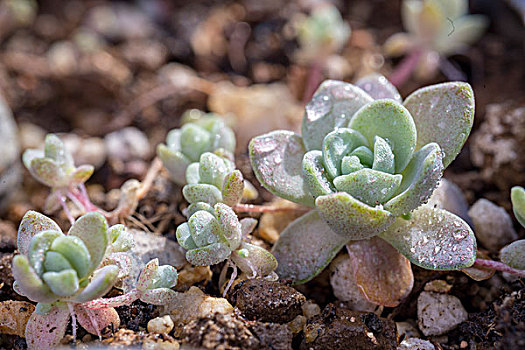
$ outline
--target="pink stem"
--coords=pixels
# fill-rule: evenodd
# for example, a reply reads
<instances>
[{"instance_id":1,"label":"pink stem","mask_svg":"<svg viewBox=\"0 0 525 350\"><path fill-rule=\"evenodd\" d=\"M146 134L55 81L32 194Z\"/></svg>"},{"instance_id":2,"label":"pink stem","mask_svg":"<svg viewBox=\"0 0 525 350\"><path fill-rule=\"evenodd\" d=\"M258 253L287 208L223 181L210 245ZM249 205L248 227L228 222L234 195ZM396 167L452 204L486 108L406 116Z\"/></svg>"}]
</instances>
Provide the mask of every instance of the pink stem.
<instances>
[{"instance_id":1,"label":"pink stem","mask_svg":"<svg viewBox=\"0 0 525 350\"><path fill-rule=\"evenodd\" d=\"M117 307L130 304L136 300L140 297L140 293L137 289L133 289L128 293L118 296L110 298L102 298L98 299L88 302L82 304L82 306L88 309L102 309L112 307Z\"/></svg>"},{"instance_id":2,"label":"pink stem","mask_svg":"<svg viewBox=\"0 0 525 350\"><path fill-rule=\"evenodd\" d=\"M309 70L306 84L303 95L303 103L307 104L306 103L310 101L314 93L323 79L322 70L322 65L323 65L321 61L315 61L311 66Z\"/></svg>"},{"instance_id":3,"label":"pink stem","mask_svg":"<svg viewBox=\"0 0 525 350\"><path fill-rule=\"evenodd\" d=\"M232 266L233 270L227 285L226 286L223 293L223 297L227 297L226 296L234 281L237 276L237 266L229 260L228 262L229 266Z\"/></svg>"},{"instance_id":4,"label":"pink stem","mask_svg":"<svg viewBox=\"0 0 525 350\"><path fill-rule=\"evenodd\" d=\"M73 225L75 221L75 220L65 202L65 200L63 196L60 196L60 203L67 217L70 222L71 225Z\"/></svg>"},{"instance_id":5,"label":"pink stem","mask_svg":"<svg viewBox=\"0 0 525 350\"><path fill-rule=\"evenodd\" d=\"M447 78L448 79L452 81L465 81L468 79L467 78L464 72L463 72L445 57L440 57L439 64L440 69L441 71Z\"/></svg>"},{"instance_id":6,"label":"pink stem","mask_svg":"<svg viewBox=\"0 0 525 350\"><path fill-rule=\"evenodd\" d=\"M97 211L100 209L91 202L87 193L87 191L84 184L82 182L78 187L80 190L80 194L81 194L80 198L82 198L83 202L86 207L87 210L90 211Z\"/></svg>"},{"instance_id":7,"label":"pink stem","mask_svg":"<svg viewBox=\"0 0 525 350\"><path fill-rule=\"evenodd\" d=\"M423 52L419 49L415 49L400 62L394 71L390 76L389 79L392 84L398 88L404 84L410 76L416 67Z\"/></svg>"},{"instance_id":8,"label":"pink stem","mask_svg":"<svg viewBox=\"0 0 525 350\"><path fill-rule=\"evenodd\" d=\"M272 213L276 212L297 211L302 211L306 212L310 210L310 208L294 208L280 207L266 206L247 204L240 204L240 203L233 206L233 209L238 212L259 213Z\"/></svg>"},{"instance_id":9,"label":"pink stem","mask_svg":"<svg viewBox=\"0 0 525 350\"><path fill-rule=\"evenodd\" d=\"M74 308L72 303L67 303L70 313L72 321L72 335L75 342L76 340L77 327L76 320L76 315L74 311Z\"/></svg>"},{"instance_id":10,"label":"pink stem","mask_svg":"<svg viewBox=\"0 0 525 350\"><path fill-rule=\"evenodd\" d=\"M525 270L521 270L515 269L501 262L491 260L481 259L477 258L473 266L476 267L488 268L493 270L510 273L514 275L516 275L520 277L525 277Z\"/></svg>"}]
</instances>

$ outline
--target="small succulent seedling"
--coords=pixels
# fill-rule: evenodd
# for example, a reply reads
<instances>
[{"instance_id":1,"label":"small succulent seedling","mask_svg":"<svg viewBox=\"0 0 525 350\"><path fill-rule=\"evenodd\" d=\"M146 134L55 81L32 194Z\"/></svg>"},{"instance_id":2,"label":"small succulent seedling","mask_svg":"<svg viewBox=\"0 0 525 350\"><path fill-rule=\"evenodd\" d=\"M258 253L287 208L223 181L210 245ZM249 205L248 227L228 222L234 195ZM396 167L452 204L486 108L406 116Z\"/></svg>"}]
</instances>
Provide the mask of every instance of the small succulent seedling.
<instances>
[{"instance_id":1,"label":"small succulent seedling","mask_svg":"<svg viewBox=\"0 0 525 350\"><path fill-rule=\"evenodd\" d=\"M53 220L37 212L29 211L24 217L19 227L17 244L20 254L13 257L12 270L15 281L13 288L20 294L38 303L34 313L30 317L26 330L26 340L30 349L43 349L54 348L64 336L69 319L73 318L73 335L76 336L76 320L89 332L100 335L100 331L110 324L118 325L120 321L117 313L113 308L107 307L96 312L87 309L83 304L102 297L122 278L128 275L132 265L131 257L125 253L133 246L133 239L122 224L109 227L103 215L97 212L91 212L80 217L72 226L67 234L63 234L60 228ZM153 284L156 289L158 284Z\"/></svg>"},{"instance_id":2,"label":"small succulent seedling","mask_svg":"<svg viewBox=\"0 0 525 350\"><path fill-rule=\"evenodd\" d=\"M525 270L525 240L518 240L503 248L500 253L500 258L502 262L511 267L520 270ZM511 189L511 198L514 214L519 223L525 228L525 188L518 186L516 186Z\"/></svg>"},{"instance_id":3,"label":"small succulent seedling","mask_svg":"<svg viewBox=\"0 0 525 350\"><path fill-rule=\"evenodd\" d=\"M295 26L297 37L300 47L299 60L310 62L317 60L321 57L325 57L340 51L346 43L351 33L350 26L343 20L339 11L336 7L329 3L322 3L314 8L311 12L310 16L304 17L296 21Z\"/></svg>"},{"instance_id":4,"label":"small succulent seedling","mask_svg":"<svg viewBox=\"0 0 525 350\"><path fill-rule=\"evenodd\" d=\"M406 77L395 77L398 86L401 82L396 79L406 79L413 69L420 78L427 79L432 78L440 67L446 73L445 67L451 67L444 58L452 54L460 52L480 38L487 26L487 19L480 15L468 15L468 0L403 0L401 12L403 24L408 33L396 33L386 41L384 47L385 53L389 56L399 56L407 54L407 66L397 71L399 73L405 69Z\"/></svg>"},{"instance_id":5,"label":"small succulent seedling","mask_svg":"<svg viewBox=\"0 0 525 350\"><path fill-rule=\"evenodd\" d=\"M55 134L48 134L45 139L45 145L44 150L34 149L29 149L24 152L23 157L23 163L35 179L53 189L46 201L45 206L46 212L52 212L59 208L61 204L64 208L65 198L68 197L78 203L88 211L93 210L92 205L86 195L84 184L92 174L94 170L93 166L89 165L82 165L76 168L71 154L65 147L64 143Z\"/></svg>"},{"instance_id":6,"label":"small succulent seedling","mask_svg":"<svg viewBox=\"0 0 525 350\"><path fill-rule=\"evenodd\" d=\"M228 206L222 203L218 203L213 207L206 205L204 210L199 210L192 214L187 223L178 226L176 234L179 244L187 250L186 259L192 264L198 266L207 266L216 264L229 259L247 275L253 277L263 277L271 273L277 266L277 262L273 255L265 249L245 242L241 239L251 232L255 226L256 220L249 218L239 220L234 211Z\"/></svg>"},{"instance_id":7,"label":"small succulent seedling","mask_svg":"<svg viewBox=\"0 0 525 350\"><path fill-rule=\"evenodd\" d=\"M186 168L192 163L199 162L200 156L206 152L213 152L220 149L227 153L233 153L235 148L235 136L233 132L225 123L224 119L217 115L212 113L206 113L196 110L190 110L183 116L182 120L189 120L179 129L173 129L167 134L166 144L160 144L157 149L157 154L170 174L173 181L180 185L186 184Z\"/></svg>"},{"instance_id":8,"label":"small succulent seedling","mask_svg":"<svg viewBox=\"0 0 525 350\"><path fill-rule=\"evenodd\" d=\"M280 197L317 208L291 223L282 234L272 251L279 262L278 274L297 283L308 281L320 272L335 256L343 246L357 240L367 240L378 235L415 264L430 269L459 269L473 264L476 252L474 235L466 223L458 217L446 211L427 206L420 207L431 195L446 168L458 154L472 127L474 112L474 99L471 87L465 83L448 83L435 85L417 90L401 104L398 91L381 76L372 76L362 82L363 89L351 84L335 81L324 81L307 107L302 128L302 136L289 131L276 131L254 138L250 144L250 158L254 172L263 186ZM371 95L384 97L375 101Z\"/></svg>"}]
</instances>

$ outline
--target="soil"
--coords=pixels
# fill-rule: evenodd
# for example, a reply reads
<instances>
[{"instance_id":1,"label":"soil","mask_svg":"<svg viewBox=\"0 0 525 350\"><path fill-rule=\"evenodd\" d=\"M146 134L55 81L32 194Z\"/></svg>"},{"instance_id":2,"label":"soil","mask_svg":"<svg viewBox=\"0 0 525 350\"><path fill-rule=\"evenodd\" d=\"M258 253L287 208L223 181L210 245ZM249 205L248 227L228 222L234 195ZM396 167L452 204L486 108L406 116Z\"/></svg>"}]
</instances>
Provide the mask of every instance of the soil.
<instances>
[{"instance_id":1,"label":"soil","mask_svg":"<svg viewBox=\"0 0 525 350\"><path fill-rule=\"evenodd\" d=\"M40 0L33 19L24 24L1 14L5 1L0 1L0 91L12 110L19 128L29 124L44 132L74 133L84 138L103 136L131 125L142 131L150 142L149 156L126 159L106 157L86 185L95 203L110 211L116 203L109 193L130 178L143 178L154 156L155 146L164 141L168 130L180 126L180 115L189 108L210 109L206 89L169 88L168 80L182 81L181 75L168 73L184 65L210 84L225 80L240 86L281 82L291 91L294 105L300 106L309 69L293 61L299 45L289 34L288 20L305 9L305 1L250 0L224 1L202 0L188 2L161 0L126 2L101 0L73 1ZM170 348L189 346L210 349L395 349L400 341L395 329L395 322L417 320L416 301L426 282L441 279L452 286L450 293L458 297L469 314L468 320L443 336L429 338L438 349L525 349L525 283L498 273L488 281L476 282L459 272L428 271L413 266L415 282L412 293L397 307L379 309L374 313L353 312L335 298L331 290L328 270L305 285L292 287L284 281L249 280L236 284L227 297L236 310L232 315L217 314L194 320L182 329L179 336L147 334L147 321L160 315L156 307L137 301L130 305L117 308L121 321L120 329L107 330L103 344L124 348L134 345ZM508 7L508 1L474 0L470 2L471 12L488 16L491 22L488 32L470 49L449 59L465 72L476 94L476 116L472 134L462 152L446 171L445 177L461 187L470 205L482 197L501 205L510 213L509 188L525 182L524 156L525 88L525 28L518 14ZM399 0L355 0L350 2L336 1L342 14L352 27L353 35L341 55L353 68L342 77L351 82L371 69L371 60L378 57L381 43L391 35L402 30ZM27 209L41 211L48 190L31 179L29 173L22 169L22 182L0 214L0 300L27 300L12 289L11 260L16 251L16 228ZM175 228L185 220L183 210L187 207L179 188L163 171L131 217L124 219L128 226L157 233L175 241ZM261 194L254 204L269 202L275 198L258 184L251 170L246 148L236 152L237 166ZM219 298L218 277L223 265L212 266L213 278L196 284L208 295ZM25 340L17 336L0 334L0 349L26 349ZM376 68L387 77L400 61L387 59ZM405 96L424 84L410 79L399 91ZM97 339L79 328L77 346ZM66 216L57 212L53 217L64 228L68 227ZM40 134L27 132L22 138L36 142ZM439 75L427 84L446 81L445 76ZM519 238L525 237L525 230L515 223ZM317 305L320 313L307 311L307 305ZM64 343L72 343L70 325Z\"/></svg>"}]
</instances>

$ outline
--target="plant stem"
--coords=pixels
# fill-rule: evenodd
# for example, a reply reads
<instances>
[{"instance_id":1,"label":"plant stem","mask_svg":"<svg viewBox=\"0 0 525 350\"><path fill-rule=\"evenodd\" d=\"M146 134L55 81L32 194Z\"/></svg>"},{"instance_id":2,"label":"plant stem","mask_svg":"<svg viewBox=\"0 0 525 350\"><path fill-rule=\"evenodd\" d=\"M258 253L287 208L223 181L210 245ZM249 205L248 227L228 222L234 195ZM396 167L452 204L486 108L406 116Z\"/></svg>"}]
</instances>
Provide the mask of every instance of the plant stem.
<instances>
[{"instance_id":1,"label":"plant stem","mask_svg":"<svg viewBox=\"0 0 525 350\"><path fill-rule=\"evenodd\" d=\"M284 207L266 206L262 205L242 204L239 203L233 206L233 209L238 212L259 213L271 213L291 211L306 212L310 210L310 208L302 207L298 208L294 207Z\"/></svg>"},{"instance_id":2,"label":"plant stem","mask_svg":"<svg viewBox=\"0 0 525 350\"><path fill-rule=\"evenodd\" d=\"M74 308L72 303L67 303L68 308L71 316L72 322L72 335L75 342L76 342L77 324L76 319L76 315L74 311Z\"/></svg>"},{"instance_id":3,"label":"plant stem","mask_svg":"<svg viewBox=\"0 0 525 350\"><path fill-rule=\"evenodd\" d=\"M521 277L525 277L525 270L521 270L515 269L501 262L491 260L481 259L477 258L473 266L476 267L482 267L491 269L497 271L506 272Z\"/></svg>"},{"instance_id":4,"label":"plant stem","mask_svg":"<svg viewBox=\"0 0 525 350\"><path fill-rule=\"evenodd\" d=\"M156 157L151 164L151 165L143 181L142 180L142 185L138 192L137 193L137 197L139 200L145 197L145 196L152 186L155 179L162 168L163 166L162 162L160 158Z\"/></svg>"},{"instance_id":5,"label":"plant stem","mask_svg":"<svg viewBox=\"0 0 525 350\"><path fill-rule=\"evenodd\" d=\"M394 71L390 76L389 79L392 84L398 88L404 84L410 76L416 67L422 55L423 51L420 49L415 49L400 62Z\"/></svg>"},{"instance_id":6,"label":"plant stem","mask_svg":"<svg viewBox=\"0 0 525 350\"><path fill-rule=\"evenodd\" d=\"M322 71L323 62L317 59L311 66L309 70L306 84L303 95L303 103L307 104L306 103L311 100L312 97L321 82L323 78Z\"/></svg>"},{"instance_id":7,"label":"plant stem","mask_svg":"<svg viewBox=\"0 0 525 350\"><path fill-rule=\"evenodd\" d=\"M439 67L441 71L447 78L448 79L452 81L465 81L468 79L467 78L464 72L463 72L445 57L440 57L439 62Z\"/></svg>"},{"instance_id":8,"label":"plant stem","mask_svg":"<svg viewBox=\"0 0 525 350\"><path fill-rule=\"evenodd\" d=\"M65 202L65 200L63 196L60 196L60 203L67 217L70 222L71 225L73 225L75 221L75 220Z\"/></svg>"}]
</instances>

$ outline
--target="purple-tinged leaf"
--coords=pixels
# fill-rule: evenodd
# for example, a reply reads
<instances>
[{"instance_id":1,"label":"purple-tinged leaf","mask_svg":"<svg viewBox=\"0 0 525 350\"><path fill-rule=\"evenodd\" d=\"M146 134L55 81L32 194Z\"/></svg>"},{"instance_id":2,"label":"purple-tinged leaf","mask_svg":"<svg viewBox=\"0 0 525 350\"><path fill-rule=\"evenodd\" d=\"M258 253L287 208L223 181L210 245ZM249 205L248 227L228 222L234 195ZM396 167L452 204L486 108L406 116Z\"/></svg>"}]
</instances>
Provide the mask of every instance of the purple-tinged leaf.
<instances>
[{"instance_id":1,"label":"purple-tinged leaf","mask_svg":"<svg viewBox=\"0 0 525 350\"><path fill-rule=\"evenodd\" d=\"M170 304L175 301L178 294L177 292L172 290L168 288L158 288L152 289L147 290L140 295L140 300L146 303L154 305L166 305Z\"/></svg>"},{"instance_id":2,"label":"purple-tinged leaf","mask_svg":"<svg viewBox=\"0 0 525 350\"><path fill-rule=\"evenodd\" d=\"M48 314L42 315L35 312L30 317L26 327L25 335L28 349L42 350L53 349L57 347L65 334L66 328L70 318L70 314L68 309L54 306Z\"/></svg>"},{"instance_id":3,"label":"purple-tinged leaf","mask_svg":"<svg viewBox=\"0 0 525 350\"><path fill-rule=\"evenodd\" d=\"M75 236L81 239L89 251L91 259L90 272L95 270L101 262L107 249L108 239L108 225L106 219L101 213L95 212L90 212L77 219L76 221L70 229L68 234L71 236Z\"/></svg>"},{"instance_id":4,"label":"purple-tinged leaf","mask_svg":"<svg viewBox=\"0 0 525 350\"><path fill-rule=\"evenodd\" d=\"M231 250L235 250L239 245L242 238L242 234L241 225L236 214L228 205L222 203L218 203L215 207L215 215L219 223L220 227L220 231L222 235L225 239L228 246Z\"/></svg>"},{"instance_id":5,"label":"purple-tinged leaf","mask_svg":"<svg viewBox=\"0 0 525 350\"><path fill-rule=\"evenodd\" d=\"M244 190L244 180L242 174L239 170L235 170L224 178L224 182L222 186L222 193L223 203L232 206L240 202L242 198Z\"/></svg>"},{"instance_id":6,"label":"purple-tinged leaf","mask_svg":"<svg viewBox=\"0 0 525 350\"><path fill-rule=\"evenodd\" d=\"M111 307L107 308L94 310L85 308L80 305L76 305L74 308L78 323L88 332L95 335L99 335L102 330L111 325L111 329L117 329L120 325L120 319L118 314L115 309Z\"/></svg>"},{"instance_id":7,"label":"purple-tinged leaf","mask_svg":"<svg viewBox=\"0 0 525 350\"><path fill-rule=\"evenodd\" d=\"M188 184L183 187L183 195L186 200L190 203L204 202L214 206L217 203L222 201L222 195L219 189L213 185L207 184Z\"/></svg>"},{"instance_id":8,"label":"purple-tinged leaf","mask_svg":"<svg viewBox=\"0 0 525 350\"><path fill-rule=\"evenodd\" d=\"M242 235L244 237L252 232L255 228L258 222L256 219L252 218L244 218L240 220Z\"/></svg>"},{"instance_id":9,"label":"purple-tinged leaf","mask_svg":"<svg viewBox=\"0 0 525 350\"><path fill-rule=\"evenodd\" d=\"M47 186L52 187L67 186L67 184L64 180L65 174L55 161L49 158L36 158L31 161L31 165L29 169L31 175L35 177L39 181Z\"/></svg>"},{"instance_id":10,"label":"purple-tinged leaf","mask_svg":"<svg viewBox=\"0 0 525 350\"><path fill-rule=\"evenodd\" d=\"M513 268L520 270L525 270L525 240L521 239L523 240L518 240L508 245L501 249L500 256L501 261L507 265Z\"/></svg>"},{"instance_id":11,"label":"purple-tinged leaf","mask_svg":"<svg viewBox=\"0 0 525 350\"><path fill-rule=\"evenodd\" d=\"M233 263L249 276L256 275L254 276L262 277L266 276L276 269L278 264L276 259L270 252L263 248L255 245L244 242L242 242L239 248L232 256ZM238 252L242 251L242 253Z\"/></svg>"},{"instance_id":12,"label":"purple-tinged leaf","mask_svg":"<svg viewBox=\"0 0 525 350\"><path fill-rule=\"evenodd\" d=\"M354 84L363 90L375 100L382 99L391 99L399 103L402 103L402 100L398 90L387 78L382 75L378 74L370 74L361 78Z\"/></svg>"},{"instance_id":13,"label":"purple-tinged leaf","mask_svg":"<svg viewBox=\"0 0 525 350\"><path fill-rule=\"evenodd\" d=\"M356 283L368 300L376 304L391 307L397 306L404 298L408 296L412 289L414 280L411 268L410 262L394 248L390 244L378 237L374 237L368 240L361 240L348 243L346 247L354 268Z\"/></svg>"},{"instance_id":14,"label":"purple-tinged leaf","mask_svg":"<svg viewBox=\"0 0 525 350\"><path fill-rule=\"evenodd\" d=\"M94 171L94 167L91 165L82 165L78 167L70 174L70 176L72 180L72 184L81 184L85 182L90 178Z\"/></svg>"},{"instance_id":15,"label":"purple-tinged leaf","mask_svg":"<svg viewBox=\"0 0 525 350\"><path fill-rule=\"evenodd\" d=\"M141 293L136 289L134 289L129 292L125 294L118 296L110 298L102 298L81 304L79 304L83 307L94 310L117 307L125 305L129 305L139 298Z\"/></svg>"},{"instance_id":16,"label":"purple-tinged leaf","mask_svg":"<svg viewBox=\"0 0 525 350\"><path fill-rule=\"evenodd\" d=\"M208 245L204 247L194 249L187 251L186 255L186 259L192 264L196 266L206 266L213 265L219 263L223 261L229 257L231 253L231 249L227 245L223 243L214 243Z\"/></svg>"},{"instance_id":17,"label":"purple-tinged leaf","mask_svg":"<svg viewBox=\"0 0 525 350\"><path fill-rule=\"evenodd\" d=\"M151 284L158 268L159 267L159 263L158 259L151 259L153 260L149 261L143 269L141 273L137 282L136 289L142 292L146 290Z\"/></svg>"},{"instance_id":18,"label":"purple-tinged leaf","mask_svg":"<svg viewBox=\"0 0 525 350\"><path fill-rule=\"evenodd\" d=\"M17 241L17 247L21 254L28 255L29 247L32 237L40 232L50 230L62 232L59 226L51 219L46 216L34 211L28 211L24 216L21 222L18 230Z\"/></svg>"},{"instance_id":19,"label":"purple-tinged leaf","mask_svg":"<svg viewBox=\"0 0 525 350\"><path fill-rule=\"evenodd\" d=\"M23 255L18 255L13 258L12 265L12 271L16 286L16 291L31 300L37 302L52 302L57 300L57 297L53 294L48 286L44 284L29 263L28 259Z\"/></svg>"},{"instance_id":20,"label":"purple-tinged leaf","mask_svg":"<svg viewBox=\"0 0 525 350\"><path fill-rule=\"evenodd\" d=\"M345 237L334 232L330 228L319 216L318 211L311 211L292 222L281 234L279 239L273 247L272 252L278 262L277 273L281 279L290 280L296 284L304 283L310 280L320 273L331 261L348 241Z\"/></svg>"}]
</instances>

